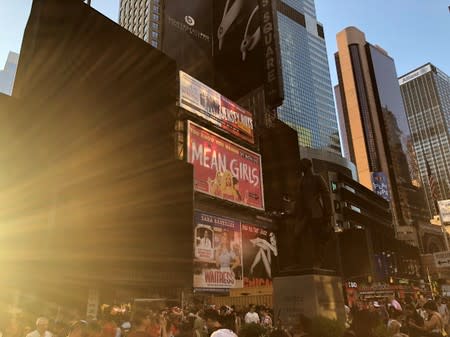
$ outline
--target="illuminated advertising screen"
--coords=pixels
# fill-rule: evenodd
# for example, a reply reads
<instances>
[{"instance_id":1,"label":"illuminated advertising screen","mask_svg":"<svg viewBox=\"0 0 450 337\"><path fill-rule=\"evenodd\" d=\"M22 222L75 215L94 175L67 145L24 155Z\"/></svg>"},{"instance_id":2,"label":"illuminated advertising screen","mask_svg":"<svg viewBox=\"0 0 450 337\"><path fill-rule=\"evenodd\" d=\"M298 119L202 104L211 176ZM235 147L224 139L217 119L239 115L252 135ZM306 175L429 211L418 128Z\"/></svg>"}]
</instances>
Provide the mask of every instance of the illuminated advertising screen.
<instances>
[{"instance_id":1,"label":"illuminated advertising screen","mask_svg":"<svg viewBox=\"0 0 450 337\"><path fill-rule=\"evenodd\" d=\"M277 243L275 233L268 229L255 226L251 224L241 223L242 238L243 258L244 282L244 287L253 287L268 286L272 285L272 268L277 258L278 254Z\"/></svg>"},{"instance_id":2,"label":"illuminated advertising screen","mask_svg":"<svg viewBox=\"0 0 450 337\"><path fill-rule=\"evenodd\" d=\"M187 161L194 165L194 188L195 190L215 197L260 210L264 210L264 201L261 162L261 156L234 143L212 132L189 121L187 133Z\"/></svg>"},{"instance_id":3,"label":"illuminated advertising screen","mask_svg":"<svg viewBox=\"0 0 450 337\"><path fill-rule=\"evenodd\" d=\"M250 143L254 144L253 123L252 114L238 105L184 72L180 71L180 88L179 103L182 108L203 118L219 128Z\"/></svg>"},{"instance_id":4,"label":"illuminated advertising screen","mask_svg":"<svg viewBox=\"0 0 450 337\"><path fill-rule=\"evenodd\" d=\"M240 221L199 211L195 211L194 226L194 250L195 254L194 263L194 281L193 283L195 288L216 288L220 289L243 288L242 255L242 250L241 227Z\"/></svg>"}]
</instances>

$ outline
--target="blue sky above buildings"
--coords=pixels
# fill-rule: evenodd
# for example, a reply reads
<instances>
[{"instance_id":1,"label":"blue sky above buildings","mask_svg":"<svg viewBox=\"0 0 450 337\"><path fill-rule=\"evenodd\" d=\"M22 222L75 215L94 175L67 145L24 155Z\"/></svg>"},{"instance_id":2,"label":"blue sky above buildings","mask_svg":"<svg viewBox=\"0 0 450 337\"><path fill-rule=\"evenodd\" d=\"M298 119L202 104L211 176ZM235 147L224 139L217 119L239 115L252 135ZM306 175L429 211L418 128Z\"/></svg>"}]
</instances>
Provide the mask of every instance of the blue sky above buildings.
<instances>
[{"instance_id":1,"label":"blue sky above buildings","mask_svg":"<svg viewBox=\"0 0 450 337\"><path fill-rule=\"evenodd\" d=\"M355 26L366 33L367 40L373 44L378 44L387 51L395 60L399 76L427 62L431 62L450 75L450 14L448 8L450 4L448 0L315 0L318 20L324 24L329 58L332 83L336 84L336 73L333 55L336 50L335 36L337 32L348 26ZM9 50L19 52L24 29L31 7L31 0L0 0L0 70L4 66ZM119 10L119 0L92 0L92 6L116 22Z\"/></svg>"}]
</instances>

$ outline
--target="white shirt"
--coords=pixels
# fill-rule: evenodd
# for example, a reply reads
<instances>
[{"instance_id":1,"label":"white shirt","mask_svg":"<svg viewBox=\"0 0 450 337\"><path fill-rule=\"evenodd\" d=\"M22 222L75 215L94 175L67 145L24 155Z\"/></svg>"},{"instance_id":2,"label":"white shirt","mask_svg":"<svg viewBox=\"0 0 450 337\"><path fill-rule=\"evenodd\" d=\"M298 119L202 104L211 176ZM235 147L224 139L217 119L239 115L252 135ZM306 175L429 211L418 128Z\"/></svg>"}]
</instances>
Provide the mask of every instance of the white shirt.
<instances>
[{"instance_id":1,"label":"white shirt","mask_svg":"<svg viewBox=\"0 0 450 337\"><path fill-rule=\"evenodd\" d=\"M40 336L42 335L36 330L33 331L26 335L26 337L53 337L53 334L51 332L47 331L45 331L44 336Z\"/></svg>"},{"instance_id":2,"label":"white shirt","mask_svg":"<svg viewBox=\"0 0 450 337\"><path fill-rule=\"evenodd\" d=\"M201 239L199 245L200 248L211 249L212 245L211 244L211 240L208 238L204 238L206 237L202 238Z\"/></svg>"},{"instance_id":3,"label":"white shirt","mask_svg":"<svg viewBox=\"0 0 450 337\"><path fill-rule=\"evenodd\" d=\"M250 323L260 323L260 321L258 313L254 312L247 312L245 316L245 323L249 324Z\"/></svg>"}]
</instances>

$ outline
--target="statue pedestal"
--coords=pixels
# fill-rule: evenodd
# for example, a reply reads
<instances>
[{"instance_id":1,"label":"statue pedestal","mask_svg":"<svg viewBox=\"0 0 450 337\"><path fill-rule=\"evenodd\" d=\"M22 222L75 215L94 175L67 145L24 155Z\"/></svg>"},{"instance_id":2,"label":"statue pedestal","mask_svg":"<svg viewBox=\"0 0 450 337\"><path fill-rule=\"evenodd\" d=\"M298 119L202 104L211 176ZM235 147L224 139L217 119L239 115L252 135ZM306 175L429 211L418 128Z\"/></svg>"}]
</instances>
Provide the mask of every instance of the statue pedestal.
<instances>
[{"instance_id":1,"label":"statue pedestal","mask_svg":"<svg viewBox=\"0 0 450 337\"><path fill-rule=\"evenodd\" d=\"M283 325L287 327L297 325L301 315L311 318L319 316L337 320L341 322L345 322L345 314L342 282L340 277L334 276L332 272L320 270L312 270L310 273L301 275L291 275L275 277L273 281L273 296L275 317L279 316Z\"/></svg>"}]
</instances>

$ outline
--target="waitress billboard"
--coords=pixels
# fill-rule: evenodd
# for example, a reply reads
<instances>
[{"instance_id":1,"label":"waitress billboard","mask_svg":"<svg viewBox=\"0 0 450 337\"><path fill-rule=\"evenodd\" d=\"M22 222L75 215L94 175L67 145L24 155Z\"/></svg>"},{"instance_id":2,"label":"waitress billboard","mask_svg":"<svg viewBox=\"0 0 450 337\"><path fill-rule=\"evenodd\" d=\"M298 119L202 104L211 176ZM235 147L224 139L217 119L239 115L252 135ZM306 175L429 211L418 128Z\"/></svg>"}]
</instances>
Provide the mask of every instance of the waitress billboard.
<instances>
[{"instance_id":1,"label":"waitress billboard","mask_svg":"<svg viewBox=\"0 0 450 337\"><path fill-rule=\"evenodd\" d=\"M264 211L263 185L262 181L261 156L234 143L212 132L189 121L188 123L187 156L187 161L194 165L194 190L242 205L252 207Z\"/></svg>"}]
</instances>

